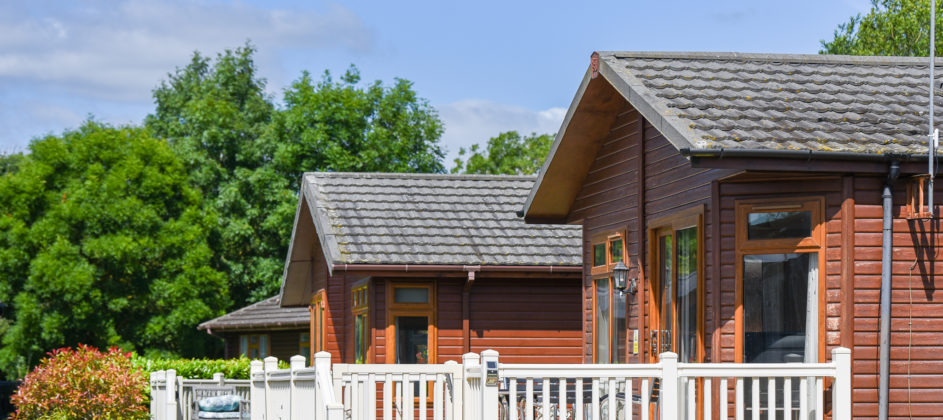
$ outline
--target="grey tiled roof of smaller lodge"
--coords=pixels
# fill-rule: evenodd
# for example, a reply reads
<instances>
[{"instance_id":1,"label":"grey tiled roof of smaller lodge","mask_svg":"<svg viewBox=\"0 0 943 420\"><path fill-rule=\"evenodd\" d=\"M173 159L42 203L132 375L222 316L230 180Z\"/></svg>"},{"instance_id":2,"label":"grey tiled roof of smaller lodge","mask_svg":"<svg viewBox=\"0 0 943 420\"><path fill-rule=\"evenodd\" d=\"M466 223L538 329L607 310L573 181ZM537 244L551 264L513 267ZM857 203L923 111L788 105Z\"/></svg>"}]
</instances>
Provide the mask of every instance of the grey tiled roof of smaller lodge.
<instances>
[{"instance_id":1,"label":"grey tiled roof of smaller lodge","mask_svg":"<svg viewBox=\"0 0 943 420\"><path fill-rule=\"evenodd\" d=\"M295 327L308 327L310 315L307 307L280 307L279 302L279 296L274 296L247 306L219 317L202 323L197 328L201 330L228 330L251 329L283 329Z\"/></svg>"},{"instance_id":2,"label":"grey tiled roof of smaller lodge","mask_svg":"<svg viewBox=\"0 0 943 420\"><path fill-rule=\"evenodd\" d=\"M617 74L623 91L634 91L633 96L652 108L647 111L661 121L653 122L678 148L709 149L803 150L882 154L925 154L927 150L928 82L928 58L706 53L600 52L600 60ZM943 92L937 79L935 86L936 119L943 117ZM936 61L936 75L943 76L943 61Z\"/></svg>"},{"instance_id":3,"label":"grey tiled roof of smaller lodge","mask_svg":"<svg viewBox=\"0 0 943 420\"><path fill-rule=\"evenodd\" d=\"M512 265L522 266L549 265L581 265L581 231L579 226L561 225L529 225L516 215L534 183L535 177L505 176L360 173L306 173L304 187L318 209L316 218L322 237L333 238L334 244L327 244L335 264Z\"/></svg>"}]
</instances>

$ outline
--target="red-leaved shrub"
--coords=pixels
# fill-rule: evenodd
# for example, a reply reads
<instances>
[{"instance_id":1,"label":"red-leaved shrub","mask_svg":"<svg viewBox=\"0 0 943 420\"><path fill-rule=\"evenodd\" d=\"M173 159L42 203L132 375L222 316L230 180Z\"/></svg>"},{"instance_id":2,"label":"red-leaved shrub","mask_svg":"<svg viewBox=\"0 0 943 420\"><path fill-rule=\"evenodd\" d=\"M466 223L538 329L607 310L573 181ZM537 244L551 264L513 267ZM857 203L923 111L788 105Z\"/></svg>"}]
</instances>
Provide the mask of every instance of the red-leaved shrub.
<instances>
[{"instance_id":1,"label":"red-leaved shrub","mask_svg":"<svg viewBox=\"0 0 943 420\"><path fill-rule=\"evenodd\" d=\"M12 419L148 419L146 403L148 383L144 371L131 365L130 354L120 352L117 348L111 348L106 354L84 344L75 349L63 348L49 353L32 372L27 375L11 400L17 409Z\"/></svg>"}]
</instances>

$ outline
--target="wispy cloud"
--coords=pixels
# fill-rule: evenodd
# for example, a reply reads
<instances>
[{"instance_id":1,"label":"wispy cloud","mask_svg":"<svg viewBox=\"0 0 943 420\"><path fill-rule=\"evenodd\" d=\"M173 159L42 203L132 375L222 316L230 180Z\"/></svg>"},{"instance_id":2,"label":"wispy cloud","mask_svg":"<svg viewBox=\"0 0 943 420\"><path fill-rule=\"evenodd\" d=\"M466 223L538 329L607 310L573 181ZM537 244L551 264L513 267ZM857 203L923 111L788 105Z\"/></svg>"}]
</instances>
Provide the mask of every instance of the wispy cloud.
<instances>
[{"instance_id":1,"label":"wispy cloud","mask_svg":"<svg viewBox=\"0 0 943 420\"><path fill-rule=\"evenodd\" d=\"M445 131L442 138L443 144L448 148L447 166L452 166L451 162L457 155L460 147L466 148L476 143L486 143L488 139L506 131L515 130L523 134L538 133L555 133L559 129L566 112L565 108L556 107L543 110L534 110L482 100L464 100L437 107L445 126Z\"/></svg>"},{"instance_id":2,"label":"wispy cloud","mask_svg":"<svg viewBox=\"0 0 943 420\"><path fill-rule=\"evenodd\" d=\"M125 0L118 2L85 2L44 6L39 12L12 3L0 10L0 85L31 83L53 85L64 90L112 100L140 100L149 98L151 88L170 70L187 62L190 54L196 50L209 54L240 45L250 39L269 55L281 48L335 48L366 53L373 48L374 34L352 10L333 3L318 10L264 9L244 3Z\"/></svg>"}]
</instances>

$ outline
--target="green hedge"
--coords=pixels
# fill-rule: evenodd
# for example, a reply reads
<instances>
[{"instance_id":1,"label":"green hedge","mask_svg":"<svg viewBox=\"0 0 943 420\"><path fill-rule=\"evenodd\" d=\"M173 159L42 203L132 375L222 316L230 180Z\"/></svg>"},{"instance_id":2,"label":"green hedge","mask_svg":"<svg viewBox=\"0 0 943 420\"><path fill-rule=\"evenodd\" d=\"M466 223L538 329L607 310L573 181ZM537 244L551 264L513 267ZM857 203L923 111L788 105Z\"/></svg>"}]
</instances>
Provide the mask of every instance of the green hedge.
<instances>
[{"instance_id":1,"label":"green hedge","mask_svg":"<svg viewBox=\"0 0 943 420\"><path fill-rule=\"evenodd\" d=\"M251 360L247 358L231 359L151 359L135 355L132 359L132 364L143 369L144 371L149 372L171 369L175 370L177 375L191 379L212 379L214 373L223 373L228 379L249 379L250 364ZM279 360L279 369L289 368L287 362Z\"/></svg>"}]
</instances>

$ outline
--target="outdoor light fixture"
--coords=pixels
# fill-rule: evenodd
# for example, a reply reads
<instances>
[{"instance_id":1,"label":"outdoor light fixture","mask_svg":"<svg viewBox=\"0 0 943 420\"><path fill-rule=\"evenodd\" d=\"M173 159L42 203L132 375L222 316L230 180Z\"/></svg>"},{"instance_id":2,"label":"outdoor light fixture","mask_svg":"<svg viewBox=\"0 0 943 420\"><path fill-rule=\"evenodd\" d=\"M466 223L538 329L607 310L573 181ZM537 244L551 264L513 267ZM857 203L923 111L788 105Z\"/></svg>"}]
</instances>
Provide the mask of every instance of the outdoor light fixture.
<instances>
[{"instance_id":1,"label":"outdoor light fixture","mask_svg":"<svg viewBox=\"0 0 943 420\"><path fill-rule=\"evenodd\" d=\"M625 292L627 285L628 267L621 261L619 261L612 270L614 283L614 287L621 292Z\"/></svg>"}]
</instances>

